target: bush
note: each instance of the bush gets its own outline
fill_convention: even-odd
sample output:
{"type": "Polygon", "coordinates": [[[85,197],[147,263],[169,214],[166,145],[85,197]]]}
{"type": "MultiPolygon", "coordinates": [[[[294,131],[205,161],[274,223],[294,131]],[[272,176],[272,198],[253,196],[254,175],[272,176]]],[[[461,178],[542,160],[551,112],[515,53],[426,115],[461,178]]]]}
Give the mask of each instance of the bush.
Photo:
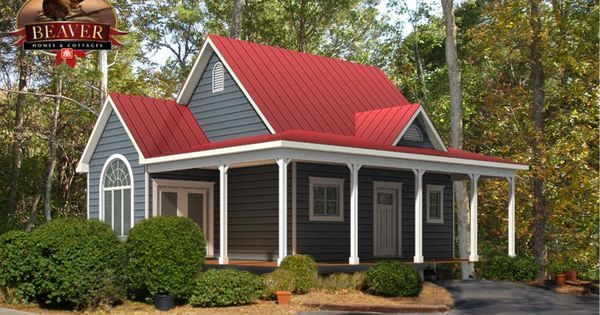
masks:
{"type": "Polygon", "coordinates": [[[296,279],[294,273],[288,270],[279,268],[270,273],[265,275],[263,283],[265,288],[262,298],[274,298],[277,291],[294,291],[296,284],[296,279]]]}
{"type": "Polygon", "coordinates": [[[201,231],[193,221],[187,218],[179,217],[155,217],[138,223],[130,231],[126,246],[127,250],[127,263],[126,274],[129,291],[133,298],[138,299],[145,298],[150,299],[157,294],[170,294],[181,300],[187,299],[192,291],[194,280],[203,267],[205,255],[205,242],[201,231]]]}
{"type": "Polygon", "coordinates": [[[37,290],[37,296],[40,303],[63,306],[85,307],[103,304],[111,304],[122,297],[122,273],[124,254],[123,247],[109,226],[101,222],[70,218],[55,220],[40,227],[32,232],[31,236],[38,258],[34,273],[34,280],[37,290]]]}
{"type": "Polygon", "coordinates": [[[380,261],[367,271],[365,286],[368,292],[377,295],[394,297],[403,296],[417,296],[421,289],[421,280],[417,271],[410,266],[402,262],[396,261],[380,261]]]}
{"type": "Polygon", "coordinates": [[[538,267],[533,259],[534,258],[524,256],[514,257],[499,255],[500,256],[495,256],[484,262],[480,263],[481,275],[484,279],[493,280],[518,281],[530,281],[535,279],[538,271],[538,267]]]}
{"type": "Polygon", "coordinates": [[[295,284],[294,293],[301,294],[307,293],[310,289],[314,287],[316,283],[318,274],[317,271],[317,266],[314,260],[309,255],[293,255],[283,258],[279,268],[287,270],[293,273],[295,278],[295,284]]]}
{"type": "Polygon", "coordinates": [[[33,275],[34,269],[37,263],[35,256],[35,252],[29,234],[22,231],[9,231],[0,236],[0,290],[6,302],[13,303],[27,302],[32,301],[35,297],[36,291],[33,282],[33,275]]]}
{"type": "Polygon", "coordinates": [[[319,277],[317,287],[322,290],[330,292],[343,292],[358,291],[362,289],[364,285],[366,275],[363,271],[350,274],[344,273],[336,273],[326,276],[319,277]]]}
{"type": "Polygon", "coordinates": [[[261,277],[257,276],[246,271],[242,271],[229,269],[222,269],[220,270],[210,270],[203,273],[198,276],[194,285],[193,292],[189,300],[190,305],[205,307],[214,307],[243,305],[249,304],[260,297],[264,289],[261,277]]]}

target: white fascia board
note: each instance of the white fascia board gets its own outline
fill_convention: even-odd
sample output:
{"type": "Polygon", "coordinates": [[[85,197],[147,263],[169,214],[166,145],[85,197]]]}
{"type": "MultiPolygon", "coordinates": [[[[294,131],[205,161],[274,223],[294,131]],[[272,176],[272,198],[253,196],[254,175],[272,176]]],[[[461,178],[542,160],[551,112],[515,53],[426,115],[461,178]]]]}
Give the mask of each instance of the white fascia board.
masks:
{"type": "Polygon", "coordinates": [[[213,51],[218,57],[236,83],[255,111],[259,116],[271,134],[275,134],[275,131],[253,99],[238,78],[232,68],[228,65],[227,61],[219,51],[209,37],[207,37],[199,56],[196,60],[192,69],[186,80],[182,89],[177,99],[177,103],[182,104],[188,104],[199,81],[210,59],[210,58],[213,51]]]}
{"type": "Polygon", "coordinates": [[[434,147],[439,150],[445,151],[447,152],[448,150],[438,133],[423,107],[420,105],[406,125],[404,127],[395,140],[394,139],[393,145],[396,146],[401,139],[417,117],[422,114],[425,121],[425,126],[428,137],[432,140],[434,147]]]}
{"type": "Polygon", "coordinates": [[[132,135],[129,129],[115,105],[112,99],[109,95],[104,105],[93,129],[92,133],[84,150],[81,158],[76,169],[76,172],[81,173],[85,173],[89,172],[89,163],[106,125],[113,109],[138,154],[140,161],[144,159],[142,152],[132,135]]]}

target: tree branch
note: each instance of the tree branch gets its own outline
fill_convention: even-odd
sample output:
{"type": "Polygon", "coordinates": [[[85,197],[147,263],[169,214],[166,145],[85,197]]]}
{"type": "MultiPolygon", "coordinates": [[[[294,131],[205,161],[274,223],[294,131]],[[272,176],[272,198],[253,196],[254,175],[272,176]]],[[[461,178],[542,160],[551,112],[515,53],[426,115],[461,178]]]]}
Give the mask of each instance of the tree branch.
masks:
{"type": "Polygon", "coordinates": [[[71,98],[66,96],[42,93],[27,91],[17,91],[0,88],[0,91],[8,93],[23,94],[36,96],[62,99],[68,101],[69,101],[85,109],[97,117],[98,115],[95,111],[88,106],[85,105],[71,98]]]}

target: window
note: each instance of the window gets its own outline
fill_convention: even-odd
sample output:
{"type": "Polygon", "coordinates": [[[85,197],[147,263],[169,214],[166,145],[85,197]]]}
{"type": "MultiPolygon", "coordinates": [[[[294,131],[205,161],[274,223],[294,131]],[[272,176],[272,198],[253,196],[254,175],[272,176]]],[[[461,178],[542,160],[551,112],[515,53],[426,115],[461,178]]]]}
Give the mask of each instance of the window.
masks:
{"type": "Polygon", "coordinates": [[[102,174],[101,191],[103,220],[110,225],[119,238],[126,238],[129,230],[133,224],[133,208],[132,204],[133,198],[132,193],[133,189],[130,168],[126,159],[120,155],[114,155],[109,158],[106,163],[102,174]]]}
{"type": "Polygon", "coordinates": [[[403,138],[405,140],[422,142],[424,139],[423,134],[419,126],[412,124],[406,131],[403,138]]]}
{"type": "Polygon", "coordinates": [[[427,200],[427,223],[443,223],[443,198],[444,186],[432,185],[427,185],[427,192],[426,196],[427,200]]]}
{"type": "Polygon", "coordinates": [[[343,204],[343,188],[344,178],[333,178],[309,177],[309,220],[314,221],[344,221],[343,204]]]}
{"type": "Polygon", "coordinates": [[[219,92],[224,90],[224,71],[223,66],[221,62],[217,62],[214,66],[213,68],[212,77],[212,89],[213,93],[215,92],[219,92]]]}

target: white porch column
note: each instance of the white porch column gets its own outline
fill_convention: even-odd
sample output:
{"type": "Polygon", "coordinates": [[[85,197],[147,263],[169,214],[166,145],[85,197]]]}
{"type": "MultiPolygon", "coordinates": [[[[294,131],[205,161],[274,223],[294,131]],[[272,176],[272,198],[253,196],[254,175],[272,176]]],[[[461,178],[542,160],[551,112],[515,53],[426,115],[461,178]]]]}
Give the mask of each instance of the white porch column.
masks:
{"type": "Polygon", "coordinates": [[[509,192],[508,215],[508,255],[512,257],[516,256],[515,245],[515,184],[516,177],[508,177],[509,187],[509,192]]]}
{"type": "Polygon", "coordinates": [[[422,202],[423,198],[423,186],[422,177],[426,170],[420,169],[413,169],[413,173],[415,174],[415,248],[414,263],[423,263],[424,261],[422,246],[422,226],[423,218],[422,220],[423,208],[422,202]]]}
{"type": "Polygon", "coordinates": [[[290,159],[279,158],[277,162],[279,170],[279,182],[278,186],[279,196],[279,241],[279,256],[277,260],[277,265],[279,266],[281,262],[287,255],[287,181],[287,167],[290,161],[290,159]]]}
{"type": "Polygon", "coordinates": [[[350,251],[349,264],[354,265],[359,265],[358,248],[358,172],[361,167],[361,164],[350,164],[349,162],[348,166],[350,170],[351,185],[350,214],[350,251]]]}
{"type": "Polygon", "coordinates": [[[469,261],[474,262],[478,261],[478,232],[477,209],[478,205],[477,190],[478,180],[480,176],[479,174],[471,174],[469,175],[471,182],[471,199],[470,210],[471,214],[470,235],[471,240],[470,245],[470,250],[469,261]]]}
{"type": "Polygon", "coordinates": [[[229,261],[228,256],[228,192],[228,173],[229,165],[219,165],[220,177],[220,200],[219,204],[220,208],[220,243],[219,264],[228,264],[229,261]]]}

